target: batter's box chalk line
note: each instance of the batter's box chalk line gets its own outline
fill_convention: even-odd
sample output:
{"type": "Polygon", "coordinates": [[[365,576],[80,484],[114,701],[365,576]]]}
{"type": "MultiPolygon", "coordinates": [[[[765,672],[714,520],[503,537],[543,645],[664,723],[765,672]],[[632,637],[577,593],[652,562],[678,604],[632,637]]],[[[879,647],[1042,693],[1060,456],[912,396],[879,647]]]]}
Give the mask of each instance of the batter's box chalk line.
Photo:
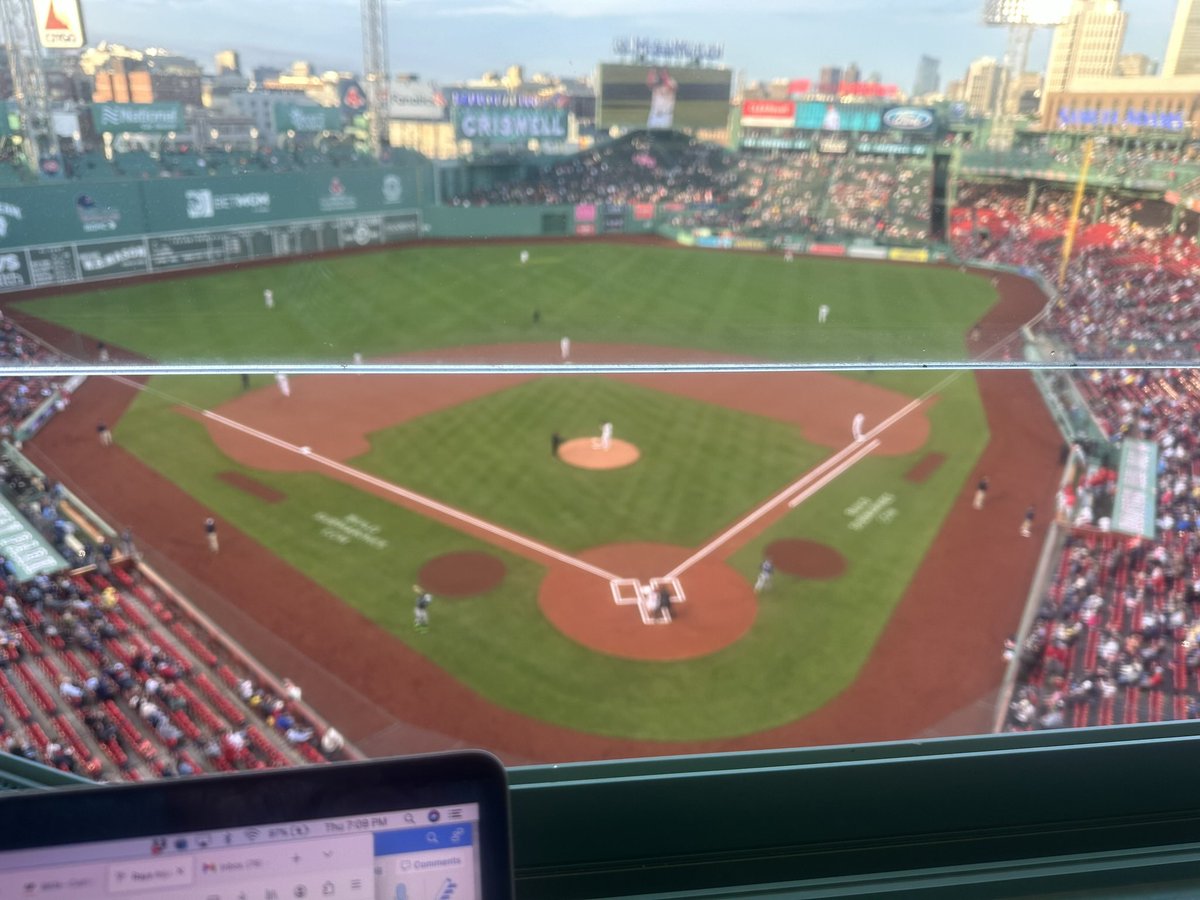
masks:
{"type": "Polygon", "coordinates": [[[686,602],[686,596],[677,578],[653,578],[644,585],[640,580],[619,578],[610,580],[610,588],[614,602],[622,606],[637,606],[643,623],[647,625],[656,625],[669,624],[672,620],[669,609],[665,615],[659,611],[657,601],[657,592],[663,586],[667,587],[674,603],[686,602]]]}

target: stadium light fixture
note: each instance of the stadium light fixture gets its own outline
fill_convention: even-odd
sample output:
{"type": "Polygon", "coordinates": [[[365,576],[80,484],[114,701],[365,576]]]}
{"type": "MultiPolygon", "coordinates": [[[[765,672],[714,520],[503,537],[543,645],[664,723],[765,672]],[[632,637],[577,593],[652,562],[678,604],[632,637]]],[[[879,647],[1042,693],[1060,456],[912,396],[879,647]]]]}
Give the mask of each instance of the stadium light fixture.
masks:
{"type": "Polygon", "coordinates": [[[984,9],[984,23],[991,25],[1028,25],[1038,27],[1054,26],[1063,23],[1067,18],[1070,10],[1071,0],[985,0],[984,9]]]}

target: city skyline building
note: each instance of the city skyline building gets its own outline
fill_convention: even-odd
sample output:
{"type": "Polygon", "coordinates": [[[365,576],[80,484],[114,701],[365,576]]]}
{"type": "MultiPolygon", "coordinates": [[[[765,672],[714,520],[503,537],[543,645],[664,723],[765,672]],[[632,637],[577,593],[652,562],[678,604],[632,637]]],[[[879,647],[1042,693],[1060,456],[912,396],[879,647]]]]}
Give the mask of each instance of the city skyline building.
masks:
{"type": "Polygon", "coordinates": [[[1055,28],[1046,70],[1044,95],[1063,92],[1070,87],[1072,81],[1079,78],[1109,77],[1115,74],[1128,22],[1128,13],[1122,10],[1119,0],[1073,0],[1067,20],[1055,28]]]}
{"type": "Polygon", "coordinates": [[[1005,71],[1003,65],[993,57],[986,56],[975,59],[969,66],[963,89],[963,99],[973,114],[981,115],[990,113],[993,109],[1005,83],[1005,71]]]}
{"type": "Polygon", "coordinates": [[[916,97],[936,93],[940,85],[940,59],[924,54],[919,58],[914,84],[913,92],[916,97]]]}
{"type": "Polygon", "coordinates": [[[1179,0],[1174,21],[1168,42],[1162,73],[1166,77],[1200,74],[1200,2],[1196,0],[1179,0]]]}

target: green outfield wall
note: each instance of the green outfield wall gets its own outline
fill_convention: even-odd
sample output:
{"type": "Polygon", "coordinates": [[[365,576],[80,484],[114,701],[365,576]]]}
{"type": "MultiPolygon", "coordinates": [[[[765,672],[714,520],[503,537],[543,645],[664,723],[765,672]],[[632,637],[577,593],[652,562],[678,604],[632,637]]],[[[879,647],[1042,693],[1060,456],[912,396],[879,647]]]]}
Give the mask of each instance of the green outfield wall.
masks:
{"type": "Polygon", "coordinates": [[[441,206],[435,203],[433,166],[415,165],[402,167],[236,176],[197,177],[0,187],[0,292],[14,292],[253,261],[261,261],[398,244],[425,238],[474,239],[556,237],[655,233],[661,211],[653,204],[589,204],[554,206],[441,206]]]}

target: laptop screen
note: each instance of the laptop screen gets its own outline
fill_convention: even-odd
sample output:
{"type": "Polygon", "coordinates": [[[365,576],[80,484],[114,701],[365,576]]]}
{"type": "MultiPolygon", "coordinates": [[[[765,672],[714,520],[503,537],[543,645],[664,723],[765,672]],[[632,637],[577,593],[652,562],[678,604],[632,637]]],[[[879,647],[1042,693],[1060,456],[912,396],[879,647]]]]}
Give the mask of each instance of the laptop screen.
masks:
{"type": "Polygon", "coordinates": [[[42,900],[406,900],[506,900],[511,896],[512,880],[506,780],[499,762],[484,753],[461,753],[165,781],[117,787],[29,793],[0,797],[0,897],[42,900]]]}
{"type": "Polygon", "coordinates": [[[471,803],[458,806],[404,809],[368,815],[305,820],[209,832],[188,832],[35,850],[0,852],[0,897],[35,897],[47,900],[93,900],[97,898],[160,898],[164,900],[289,900],[330,897],[357,900],[475,900],[482,895],[478,854],[479,828],[478,805],[471,803]]]}

